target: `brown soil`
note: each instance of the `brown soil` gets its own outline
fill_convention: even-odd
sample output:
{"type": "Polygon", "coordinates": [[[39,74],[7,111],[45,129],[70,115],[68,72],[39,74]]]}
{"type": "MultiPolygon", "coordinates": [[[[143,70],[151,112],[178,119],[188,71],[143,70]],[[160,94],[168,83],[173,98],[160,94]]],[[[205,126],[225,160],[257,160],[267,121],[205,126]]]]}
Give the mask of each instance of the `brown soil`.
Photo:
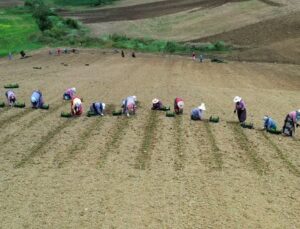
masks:
{"type": "Polygon", "coordinates": [[[228,64],[199,63],[183,57],[146,55],[138,53],[135,59],[110,52],[103,53],[97,50],[81,50],[79,54],[51,56],[44,50],[27,59],[14,61],[0,60],[1,73],[0,85],[17,81],[21,87],[15,90],[18,98],[26,102],[27,109],[0,109],[1,142],[0,161],[0,228],[59,228],[63,227],[82,228],[196,228],[200,225],[204,228],[276,228],[299,228],[299,194],[300,161],[299,157],[300,141],[298,129],[294,139],[271,135],[257,130],[242,129],[235,123],[237,119],[233,113],[233,97],[238,94],[245,99],[248,110],[248,121],[253,122],[256,128],[261,128],[263,114],[271,115],[281,128],[286,113],[299,108],[300,66],[296,65],[228,62],[228,64]],[[61,101],[63,90],[75,85],[79,96],[83,97],[85,112],[93,101],[101,100],[109,104],[110,110],[119,108],[122,97],[135,94],[141,103],[136,116],[131,118],[110,116],[88,118],[84,116],[72,119],[60,118],[60,112],[70,110],[70,103],[61,101]],[[165,112],[153,113],[150,109],[152,99],[159,96],[166,105],[172,105],[175,96],[182,96],[186,103],[183,116],[172,118],[165,117],[165,112]],[[190,110],[205,101],[207,110],[204,116],[219,115],[221,122],[216,124],[190,120],[190,110]],[[50,104],[50,110],[30,110],[28,99],[32,90],[37,88],[43,91],[46,102],[50,104]],[[41,66],[42,70],[34,70],[32,66],[41,66]],[[69,64],[63,67],[62,62],[69,64]]]}
{"type": "Polygon", "coordinates": [[[300,21],[299,12],[292,14],[281,17],[263,21],[247,26],[243,27],[239,29],[229,31],[215,35],[194,40],[192,42],[215,42],[221,40],[225,41],[226,43],[243,46],[248,46],[255,47],[283,41],[287,39],[300,38],[300,21]]]}
{"type": "Polygon", "coordinates": [[[0,8],[4,8],[11,7],[23,4],[22,1],[16,0],[1,0],[0,3],[0,8]]]}
{"type": "Polygon", "coordinates": [[[168,0],[166,1],[156,2],[124,7],[104,9],[89,10],[85,11],[74,12],[70,12],[62,10],[60,13],[63,16],[70,16],[77,17],[85,23],[89,23],[106,22],[113,21],[134,20],[148,18],[156,17],[164,15],[171,14],[195,8],[200,7],[204,8],[208,8],[217,7],[230,2],[234,2],[249,1],[247,0],[188,0],[184,1],[180,0],[168,0]]]}
{"type": "Polygon", "coordinates": [[[212,36],[206,37],[199,39],[193,40],[193,42],[214,42],[222,40],[229,44],[232,44],[239,47],[239,50],[224,55],[227,59],[243,61],[270,62],[300,64],[300,47],[299,43],[300,39],[300,20],[299,13],[300,12],[260,22],[234,30],[212,36]]]}

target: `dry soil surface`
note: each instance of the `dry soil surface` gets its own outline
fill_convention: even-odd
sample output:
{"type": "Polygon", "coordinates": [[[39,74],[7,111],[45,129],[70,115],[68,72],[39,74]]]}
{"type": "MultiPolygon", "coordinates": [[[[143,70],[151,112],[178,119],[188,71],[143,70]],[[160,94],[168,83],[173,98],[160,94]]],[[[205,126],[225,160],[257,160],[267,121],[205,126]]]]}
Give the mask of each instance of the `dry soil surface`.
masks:
{"type": "Polygon", "coordinates": [[[137,54],[137,58],[121,57],[119,53],[105,52],[94,50],[83,50],[78,54],[51,56],[44,50],[27,59],[14,61],[0,60],[1,74],[0,79],[2,100],[4,100],[4,83],[18,82],[21,88],[15,90],[18,99],[27,103],[26,109],[4,108],[0,110],[1,141],[0,160],[0,228],[222,228],[299,228],[300,204],[300,140],[298,130],[295,139],[272,135],[257,130],[243,129],[236,123],[237,119],[233,113],[233,97],[239,95],[245,99],[248,111],[248,121],[261,128],[263,114],[271,115],[281,128],[285,114],[300,107],[300,66],[294,65],[228,62],[228,64],[198,63],[184,57],[137,54]],[[60,117],[60,112],[70,110],[70,103],[62,101],[63,91],[69,87],[76,87],[78,95],[83,97],[85,112],[92,102],[101,100],[106,103],[110,111],[103,117],[83,117],[66,119],[60,117]],[[151,112],[151,99],[158,97],[167,105],[172,105],[175,96],[181,96],[185,102],[184,114],[175,118],[165,117],[165,112],[151,112]],[[135,117],[112,117],[109,112],[120,107],[121,99],[129,95],[136,95],[140,103],[135,117]],[[220,115],[220,123],[196,122],[190,120],[190,110],[205,101],[207,109],[205,116],[220,115]],[[32,90],[39,88],[43,92],[46,102],[50,104],[50,110],[32,110],[29,106],[29,98],[32,90]]]}

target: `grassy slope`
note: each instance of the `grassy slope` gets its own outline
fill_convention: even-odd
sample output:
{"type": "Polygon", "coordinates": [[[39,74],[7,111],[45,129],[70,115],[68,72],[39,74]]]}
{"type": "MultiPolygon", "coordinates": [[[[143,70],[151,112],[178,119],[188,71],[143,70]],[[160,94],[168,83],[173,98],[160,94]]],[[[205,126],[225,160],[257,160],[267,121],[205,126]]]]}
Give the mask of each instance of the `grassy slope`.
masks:
{"type": "Polygon", "coordinates": [[[0,12],[0,56],[6,55],[10,52],[18,52],[21,50],[30,50],[35,49],[41,47],[41,44],[36,43],[30,40],[30,36],[35,33],[39,31],[39,30],[34,20],[30,14],[23,11],[17,9],[13,9],[5,10],[1,9],[0,12]]]}

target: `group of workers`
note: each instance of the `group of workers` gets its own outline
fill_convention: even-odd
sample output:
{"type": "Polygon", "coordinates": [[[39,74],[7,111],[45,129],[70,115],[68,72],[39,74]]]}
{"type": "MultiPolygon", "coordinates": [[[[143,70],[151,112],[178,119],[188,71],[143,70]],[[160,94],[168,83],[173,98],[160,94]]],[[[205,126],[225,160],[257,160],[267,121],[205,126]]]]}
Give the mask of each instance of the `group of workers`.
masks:
{"type": "MultiPolygon", "coordinates": [[[[293,111],[286,115],[282,129],[282,133],[287,136],[292,136],[295,132],[295,128],[300,126],[300,108],[299,110],[293,111]]],[[[73,87],[66,90],[63,95],[63,100],[71,100],[71,114],[74,116],[80,116],[83,112],[82,99],[76,95],[76,88],[73,87]]],[[[137,98],[134,94],[133,96],[129,96],[123,99],[121,103],[122,113],[127,116],[133,115],[136,113],[137,105],[137,98]]],[[[245,123],[247,116],[247,112],[246,105],[243,99],[239,96],[235,96],[233,100],[235,105],[234,110],[240,123],[245,123]]],[[[31,96],[31,102],[32,108],[42,108],[44,104],[44,101],[42,93],[40,90],[34,90],[31,96]]],[[[206,110],[205,103],[201,103],[201,105],[191,110],[191,120],[203,120],[204,114],[206,110]]],[[[97,115],[103,116],[106,106],[106,104],[102,102],[93,102],[90,107],[90,111],[95,113],[97,115]]],[[[276,130],[277,126],[276,122],[269,116],[265,115],[263,118],[263,125],[264,129],[269,130],[276,130]]],[[[179,115],[183,113],[184,106],[184,102],[182,98],[176,97],[174,101],[174,112],[179,115]]],[[[12,90],[7,90],[5,94],[9,106],[12,106],[16,103],[17,99],[15,92],[12,90]]],[[[156,98],[152,100],[152,110],[161,110],[165,107],[160,99],[156,98]]]]}
{"type": "MultiPolygon", "coordinates": [[[[42,108],[44,104],[44,100],[41,91],[37,90],[35,90],[32,92],[31,99],[30,97],[32,108],[37,108],[35,109],[42,108]]],[[[10,106],[14,106],[14,105],[17,101],[16,93],[12,90],[7,90],[5,94],[7,101],[8,105],[10,106]]]]}

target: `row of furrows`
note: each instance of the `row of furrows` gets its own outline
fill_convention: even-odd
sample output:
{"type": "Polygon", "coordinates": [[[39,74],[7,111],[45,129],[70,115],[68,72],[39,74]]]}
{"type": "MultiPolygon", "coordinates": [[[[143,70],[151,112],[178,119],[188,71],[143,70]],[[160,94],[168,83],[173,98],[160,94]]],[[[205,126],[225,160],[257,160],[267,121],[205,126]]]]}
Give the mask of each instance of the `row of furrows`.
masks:
{"type": "Polygon", "coordinates": [[[214,160],[214,164],[215,164],[214,168],[218,170],[221,170],[223,165],[222,156],[220,149],[217,144],[216,141],[216,139],[211,129],[211,126],[209,122],[208,121],[204,121],[204,125],[206,130],[207,136],[210,142],[211,147],[213,154],[214,160]]]}
{"type": "Polygon", "coordinates": [[[240,126],[239,124],[230,122],[226,122],[231,125],[230,126],[232,129],[235,139],[235,141],[238,145],[241,150],[246,153],[247,161],[251,161],[250,162],[251,165],[258,174],[261,175],[267,174],[268,170],[269,172],[269,167],[268,162],[266,162],[263,158],[259,156],[256,148],[250,142],[244,131],[240,126]]]}
{"type": "Polygon", "coordinates": [[[61,124],[57,126],[46,134],[46,135],[42,137],[40,141],[29,150],[30,153],[24,156],[23,157],[15,166],[15,168],[19,168],[22,167],[31,162],[32,159],[38,155],[41,155],[45,153],[45,149],[47,145],[51,142],[51,138],[52,139],[60,133],[66,128],[72,124],[72,120],[65,119],[61,124]]]}
{"type": "MultiPolygon", "coordinates": [[[[145,124],[144,125],[144,130],[143,139],[141,143],[139,152],[136,158],[135,168],[140,169],[146,169],[149,167],[151,159],[151,152],[159,124],[159,117],[158,112],[151,111],[145,124]]],[[[237,124],[228,122],[233,132],[236,142],[241,150],[246,153],[243,157],[248,161],[258,174],[262,175],[267,173],[269,169],[268,163],[263,158],[259,156],[257,150],[251,143],[241,127],[237,124]]],[[[113,127],[108,131],[107,140],[105,144],[104,149],[100,151],[98,164],[100,168],[104,165],[110,152],[117,150],[123,137],[132,119],[133,118],[121,117],[117,117],[113,127]]],[[[86,143],[91,136],[94,130],[97,132],[103,121],[95,118],[83,132],[79,134],[79,139],[78,143],[72,145],[65,153],[60,155],[57,163],[58,167],[62,166],[73,158],[76,152],[83,150],[87,147],[86,143]]],[[[174,167],[175,171],[184,169],[186,155],[184,154],[185,148],[183,128],[183,116],[178,116],[174,118],[173,125],[174,136],[173,137],[173,143],[175,146],[175,158],[174,167]]],[[[65,120],[62,124],[56,127],[41,139],[42,140],[30,149],[30,154],[24,156],[20,162],[16,164],[16,167],[20,167],[31,161],[31,159],[37,155],[42,154],[48,142],[72,123],[72,120],[65,120]]],[[[205,121],[203,123],[205,131],[210,143],[210,147],[213,154],[213,169],[220,170],[222,169],[223,161],[221,151],[216,142],[216,138],[211,129],[211,124],[205,121]]],[[[286,155],[284,155],[277,145],[265,133],[263,134],[271,146],[277,153],[286,166],[294,175],[299,176],[300,174],[299,170],[290,162],[286,155]]],[[[108,105],[108,110],[113,110],[112,105],[108,105]]]]}
{"type": "Polygon", "coordinates": [[[139,169],[144,170],[149,167],[150,162],[151,158],[151,152],[153,148],[154,144],[155,136],[158,125],[158,118],[159,112],[155,111],[150,111],[147,121],[144,128],[144,133],[142,142],[140,148],[139,152],[136,158],[136,166],[135,164],[136,169],[139,169]]]}
{"type": "MultiPolygon", "coordinates": [[[[39,118],[37,119],[34,118],[32,119],[27,123],[23,126],[22,124],[22,128],[26,129],[31,127],[37,124],[39,124],[43,122],[49,115],[54,113],[56,112],[64,106],[65,106],[65,103],[63,102],[47,111],[47,115],[40,115],[39,113],[39,118]]],[[[15,137],[15,133],[18,132],[17,130],[10,134],[5,135],[5,137],[1,139],[0,144],[1,145],[3,145],[9,142],[8,140],[14,137],[15,137]]],[[[11,123],[15,121],[19,118],[25,117],[23,112],[21,112],[23,115],[20,114],[17,118],[15,118],[17,116],[13,116],[15,119],[9,119],[9,120],[11,123]]],[[[28,110],[30,110],[29,108],[28,110]]]]}
{"type": "MultiPolygon", "coordinates": [[[[93,119],[90,124],[86,127],[84,131],[80,133],[80,135],[74,140],[76,140],[64,153],[60,154],[58,154],[54,160],[54,162],[57,166],[59,168],[64,167],[62,166],[68,162],[70,162],[73,158],[74,160],[75,155],[81,151],[84,151],[88,145],[89,140],[93,134],[93,132],[99,132],[102,130],[102,126],[104,121],[103,117],[99,118],[99,116],[95,116],[97,117],[90,117],[93,119]]],[[[106,109],[106,113],[110,116],[112,112],[115,108],[115,105],[111,104],[107,104],[106,109]]]]}
{"type": "Polygon", "coordinates": [[[296,176],[300,177],[300,170],[288,159],[287,155],[283,153],[281,149],[275,144],[266,132],[261,132],[263,136],[268,143],[276,153],[281,160],[282,162],[289,171],[296,176]]]}
{"type": "Polygon", "coordinates": [[[185,160],[186,160],[184,139],[183,126],[183,116],[181,115],[177,116],[176,116],[173,123],[173,128],[175,132],[174,135],[175,135],[174,138],[175,142],[174,143],[176,148],[175,149],[176,152],[174,164],[174,169],[177,171],[183,170],[185,165],[185,160]]]}

